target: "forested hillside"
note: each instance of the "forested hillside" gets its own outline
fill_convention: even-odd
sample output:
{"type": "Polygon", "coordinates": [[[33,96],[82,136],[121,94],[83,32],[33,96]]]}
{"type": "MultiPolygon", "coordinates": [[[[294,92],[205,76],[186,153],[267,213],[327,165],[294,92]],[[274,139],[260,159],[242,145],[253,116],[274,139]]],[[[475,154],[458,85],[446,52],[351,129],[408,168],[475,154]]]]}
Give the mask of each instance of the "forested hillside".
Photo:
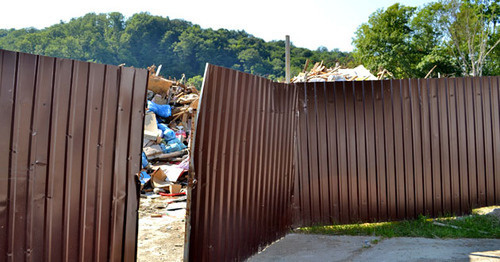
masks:
{"type": "MultiPolygon", "coordinates": [[[[39,30],[32,28],[18,29],[0,29],[0,48],[9,50],[102,63],[146,68],[151,65],[163,65],[161,72],[163,76],[180,78],[182,74],[199,85],[206,62],[264,76],[274,80],[283,79],[285,68],[285,41],[267,42],[244,31],[206,29],[187,21],[141,13],[125,18],[122,14],[115,12],[106,14],[92,13],[39,30]]],[[[316,62],[323,61],[330,67],[338,63],[343,66],[352,67],[363,64],[375,74],[383,69],[390,71],[395,78],[421,78],[425,77],[500,75],[500,8],[498,0],[439,0],[420,7],[405,6],[397,3],[385,9],[376,10],[358,28],[353,39],[353,53],[323,48],[312,50],[292,46],[291,53],[292,75],[296,75],[303,69],[306,59],[316,62]]],[[[286,37],[277,34],[277,39],[286,37]]]]}
{"type": "MultiPolygon", "coordinates": [[[[163,64],[162,75],[180,78],[183,73],[189,78],[202,74],[206,62],[276,79],[283,78],[285,64],[284,53],[285,45],[284,41],[267,42],[243,31],[204,29],[187,21],[156,16],[145,13],[138,13],[127,19],[122,14],[116,13],[98,14],[90,13],[82,17],[75,18],[68,22],[64,22],[39,30],[31,28],[17,30],[0,29],[0,48],[9,50],[116,65],[124,63],[128,66],[140,67],[144,68],[153,64],[163,64]]],[[[352,66],[353,57],[350,53],[322,48],[313,51],[305,48],[292,47],[292,75],[301,71],[307,58],[313,61],[324,60],[327,65],[332,66],[337,62],[352,66]]],[[[281,35],[276,38],[285,38],[281,35]]]]}

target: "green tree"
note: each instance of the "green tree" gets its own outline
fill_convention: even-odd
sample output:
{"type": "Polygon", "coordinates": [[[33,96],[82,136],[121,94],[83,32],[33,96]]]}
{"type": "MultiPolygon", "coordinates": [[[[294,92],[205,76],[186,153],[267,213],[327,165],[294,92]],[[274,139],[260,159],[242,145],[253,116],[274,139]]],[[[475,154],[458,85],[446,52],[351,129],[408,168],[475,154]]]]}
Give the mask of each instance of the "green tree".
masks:
{"type": "Polygon", "coordinates": [[[449,75],[482,75],[483,71],[489,74],[498,74],[498,45],[500,41],[498,35],[498,0],[474,0],[470,1],[460,0],[443,0],[438,2],[428,4],[419,9],[412,7],[407,7],[396,4],[385,10],[381,9],[371,15],[368,21],[359,27],[353,40],[355,46],[354,55],[356,61],[363,64],[373,71],[383,67],[394,73],[397,78],[416,77],[424,77],[430,69],[435,67],[434,72],[449,75]]]}
{"type": "Polygon", "coordinates": [[[153,16],[147,13],[134,14],[129,20],[126,21],[126,29],[121,37],[121,41],[126,50],[127,55],[131,57],[131,63],[136,66],[143,67],[143,68],[155,63],[159,63],[158,59],[161,55],[162,52],[161,47],[161,41],[169,26],[169,19],[158,16],[153,16]]]}
{"type": "Polygon", "coordinates": [[[446,34],[443,25],[443,18],[440,14],[445,7],[441,2],[427,4],[419,10],[412,20],[410,25],[413,30],[412,42],[415,48],[414,51],[418,58],[418,62],[415,67],[416,71],[416,77],[425,77],[429,71],[434,68],[432,72],[431,76],[437,76],[438,72],[444,75],[460,75],[461,71],[457,62],[452,55],[451,49],[446,42],[446,34]]]}
{"type": "Polygon", "coordinates": [[[203,81],[203,76],[199,75],[197,75],[188,79],[187,82],[190,85],[192,85],[196,87],[196,89],[201,90],[201,88],[203,81]]]}
{"type": "Polygon", "coordinates": [[[394,4],[385,10],[381,9],[372,14],[367,23],[361,25],[356,32],[353,42],[355,46],[354,53],[354,57],[365,65],[370,70],[375,71],[382,67],[392,72],[395,77],[402,78],[412,77],[416,74],[413,66],[418,60],[414,52],[414,48],[411,37],[413,32],[410,23],[412,17],[416,10],[414,7],[409,7],[398,4],[394,4]]]}
{"type": "MultiPolygon", "coordinates": [[[[484,69],[483,74],[490,75],[500,75],[500,49],[497,43],[497,46],[492,49],[489,55],[485,57],[485,65],[484,69]]],[[[490,40],[488,45],[493,47],[499,40],[500,42],[500,27],[496,27],[496,32],[492,35],[490,40]]]]}
{"type": "MultiPolygon", "coordinates": [[[[40,30],[32,28],[18,29],[0,29],[0,48],[9,50],[118,65],[124,63],[129,66],[144,68],[153,64],[163,64],[162,75],[180,78],[183,73],[188,78],[203,74],[206,62],[264,76],[274,79],[284,78],[284,41],[275,41],[267,42],[243,31],[204,29],[187,21],[152,15],[147,13],[138,13],[127,19],[122,14],[114,12],[106,14],[89,13],[81,17],[71,19],[69,22],[62,22],[40,30]]],[[[326,64],[332,66],[339,61],[352,61],[352,54],[335,50],[329,51],[324,48],[316,51],[292,46],[292,71],[297,73],[301,70],[306,59],[317,61],[324,60],[326,64]]]]}
{"type": "Polygon", "coordinates": [[[499,7],[498,0],[474,0],[470,1],[448,0],[444,0],[441,14],[443,26],[447,34],[455,58],[459,61],[462,71],[466,75],[481,76],[485,65],[487,65],[487,57],[499,44],[500,40],[492,41],[497,33],[497,25],[499,21],[499,7]]]}

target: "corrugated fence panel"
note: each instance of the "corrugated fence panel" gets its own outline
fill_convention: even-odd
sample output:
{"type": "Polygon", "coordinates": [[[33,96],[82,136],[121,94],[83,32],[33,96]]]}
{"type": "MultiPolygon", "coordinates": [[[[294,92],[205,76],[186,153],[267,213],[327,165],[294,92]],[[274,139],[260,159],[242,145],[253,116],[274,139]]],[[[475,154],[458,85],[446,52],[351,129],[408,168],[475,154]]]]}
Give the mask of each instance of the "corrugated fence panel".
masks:
{"type": "Polygon", "coordinates": [[[293,189],[293,136],[295,128],[295,106],[296,96],[295,87],[274,83],[263,78],[208,64],[206,71],[198,117],[192,157],[194,167],[192,171],[197,182],[192,194],[192,201],[190,218],[189,261],[224,261],[243,260],[282,236],[291,228],[291,197],[293,189]]]}
{"type": "Polygon", "coordinates": [[[196,180],[191,199],[190,217],[188,221],[188,260],[193,261],[224,261],[243,260],[286,233],[290,227],[324,224],[395,220],[417,217],[421,214],[436,216],[450,213],[465,214],[475,207],[500,203],[500,94],[499,77],[388,80],[376,81],[280,84],[255,76],[215,66],[207,65],[193,149],[191,178],[196,180]]]}
{"type": "Polygon", "coordinates": [[[147,76],[147,70],[133,69],[39,56],[0,50],[0,105],[3,116],[0,122],[0,187],[0,261],[66,261],[70,260],[107,261],[135,260],[137,228],[138,189],[134,175],[139,171],[147,76]]]}
{"type": "Polygon", "coordinates": [[[300,206],[296,210],[294,225],[301,226],[307,225],[414,218],[421,214],[436,216],[449,213],[461,214],[470,212],[471,208],[500,203],[498,193],[500,175],[498,162],[500,151],[499,77],[477,77],[473,78],[425,79],[324,83],[300,83],[294,84],[298,91],[297,141],[295,145],[297,156],[295,203],[300,206]]]}

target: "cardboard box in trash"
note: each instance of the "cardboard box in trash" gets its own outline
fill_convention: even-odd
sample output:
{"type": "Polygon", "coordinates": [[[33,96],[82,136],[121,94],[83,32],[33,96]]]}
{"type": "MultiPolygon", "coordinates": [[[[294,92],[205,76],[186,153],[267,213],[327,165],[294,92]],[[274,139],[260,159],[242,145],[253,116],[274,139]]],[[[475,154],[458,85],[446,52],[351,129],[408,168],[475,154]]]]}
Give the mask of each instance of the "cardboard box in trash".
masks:
{"type": "Polygon", "coordinates": [[[179,193],[182,187],[180,184],[174,184],[170,181],[166,181],[169,179],[165,173],[162,169],[163,168],[159,168],[154,172],[153,172],[151,176],[153,187],[158,188],[166,189],[168,191],[172,194],[174,194],[179,193]]]}

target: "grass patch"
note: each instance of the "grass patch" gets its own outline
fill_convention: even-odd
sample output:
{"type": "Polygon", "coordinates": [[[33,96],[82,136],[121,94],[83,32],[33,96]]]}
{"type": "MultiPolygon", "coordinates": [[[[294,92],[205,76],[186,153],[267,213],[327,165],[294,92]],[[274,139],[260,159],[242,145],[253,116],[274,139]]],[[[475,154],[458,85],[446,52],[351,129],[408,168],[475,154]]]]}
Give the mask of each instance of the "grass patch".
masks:
{"type": "Polygon", "coordinates": [[[300,228],[296,231],[301,233],[316,234],[339,235],[367,236],[396,237],[415,237],[438,238],[500,238],[500,219],[490,215],[480,215],[474,212],[471,216],[457,217],[443,217],[435,219],[430,219],[422,215],[418,219],[393,222],[370,223],[323,226],[316,226],[300,228]],[[433,223],[436,222],[447,225],[448,226],[440,226],[433,223]]]}

